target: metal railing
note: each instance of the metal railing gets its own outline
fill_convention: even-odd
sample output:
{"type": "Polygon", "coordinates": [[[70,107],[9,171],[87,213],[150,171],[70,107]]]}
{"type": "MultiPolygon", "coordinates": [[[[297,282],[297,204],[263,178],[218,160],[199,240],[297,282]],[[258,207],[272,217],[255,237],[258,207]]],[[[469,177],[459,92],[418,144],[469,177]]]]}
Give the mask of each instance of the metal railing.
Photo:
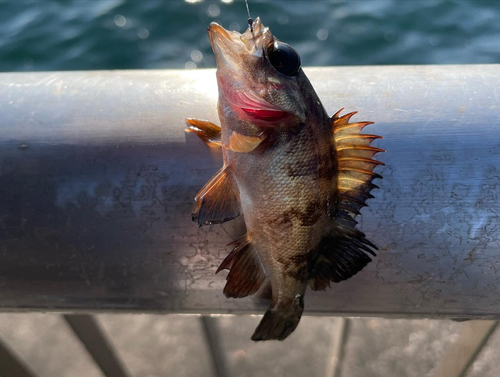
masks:
{"type": "MultiPolygon", "coordinates": [[[[227,300],[221,293],[225,278],[213,273],[228,251],[225,245],[242,234],[242,221],[200,228],[189,218],[194,195],[221,165],[221,156],[213,152],[193,135],[184,134],[186,116],[216,120],[217,89],[213,70],[194,71],[129,71],[30,73],[0,74],[0,310],[65,310],[224,313],[261,312],[267,304],[258,298],[227,300]]],[[[375,260],[361,273],[325,292],[308,292],[305,313],[322,314],[472,318],[499,318],[500,301],[498,297],[500,192],[500,65],[480,66],[428,66],[317,68],[305,69],[326,108],[332,113],[343,107],[360,113],[353,119],[376,121],[369,132],[384,136],[377,144],[388,151],[381,158],[387,165],[378,171],[385,177],[369,206],[363,210],[361,227],[381,249],[375,260]]]]}

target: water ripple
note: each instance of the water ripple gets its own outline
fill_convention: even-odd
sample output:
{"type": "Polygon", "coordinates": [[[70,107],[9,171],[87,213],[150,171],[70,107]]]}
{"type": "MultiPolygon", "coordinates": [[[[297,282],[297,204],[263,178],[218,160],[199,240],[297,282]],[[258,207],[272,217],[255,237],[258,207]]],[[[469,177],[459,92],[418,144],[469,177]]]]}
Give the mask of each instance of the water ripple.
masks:
{"type": "MultiPolygon", "coordinates": [[[[206,28],[211,21],[216,21],[227,27],[242,28],[246,26],[246,9],[241,1],[202,1],[192,2],[151,0],[135,1],[110,0],[90,1],[69,0],[48,2],[24,1],[0,2],[0,71],[164,68],[213,67],[215,63],[206,34],[206,28]]],[[[278,37],[297,48],[305,65],[431,64],[490,63],[500,61],[500,22],[500,8],[495,1],[441,1],[437,0],[411,1],[386,0],[341,2],[329,1],[276,0],[269,2],[255,0],[250,2],[252,15],[259,15],[278,37]]]]}

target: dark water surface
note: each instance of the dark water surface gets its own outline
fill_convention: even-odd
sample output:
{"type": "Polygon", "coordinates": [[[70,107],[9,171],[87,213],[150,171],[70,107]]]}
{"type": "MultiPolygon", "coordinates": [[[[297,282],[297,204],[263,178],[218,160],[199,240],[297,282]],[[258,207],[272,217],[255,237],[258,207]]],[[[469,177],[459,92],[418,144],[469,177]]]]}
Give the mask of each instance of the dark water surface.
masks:
{"type": "MultiPolygon", "coordinates": [[[[0,71],[122,69],[154,68],[213,67],[215,64],[206,34],[206,28],[211,21],[217,21],[227,28],[241,30],[246,27],[246,8],[242,0],[140,0],[130,1],[116,0],[0,1],[0,71]]],[[[341,65],[475,63],[498,63],[500,59],[500,1],[478,1],[472,0],[452,1],[384,0],[354,1],[303,1],[279,0],[265,1],[249,0],[252,16],[261,16],[263,21],[278,37],[294,46],[302,56],[303,65],[341,65]]]]}

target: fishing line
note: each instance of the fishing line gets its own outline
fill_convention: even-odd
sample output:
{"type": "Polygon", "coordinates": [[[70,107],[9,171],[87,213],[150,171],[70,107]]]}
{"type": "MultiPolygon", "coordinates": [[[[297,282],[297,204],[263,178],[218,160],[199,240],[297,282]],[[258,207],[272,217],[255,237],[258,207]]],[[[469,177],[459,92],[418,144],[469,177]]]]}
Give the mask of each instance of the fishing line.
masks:
{"type": "Polygon", "coordinates": [[[248,15],[248,22],[250,29],[250,30],[253,34],[253,19],[251,17],[249,9],[248,0],[245,0],[246,7],[248,15]]]}

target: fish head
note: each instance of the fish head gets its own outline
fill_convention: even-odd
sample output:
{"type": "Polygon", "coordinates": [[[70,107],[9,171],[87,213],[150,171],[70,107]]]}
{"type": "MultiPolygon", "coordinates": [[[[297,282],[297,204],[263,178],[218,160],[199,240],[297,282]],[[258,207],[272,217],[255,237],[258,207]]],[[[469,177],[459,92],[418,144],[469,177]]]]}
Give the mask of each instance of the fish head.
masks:
{"type": "Polygon", "coordinates": [[[219,109],[226,118],[249,122],[260,127],[269,127],[286,120],[289,122],[294,119],[299,122],[305,122],[306,116],[306,102],[303,97],[304,88],[310,85],[301,68],[300,56],[292,47],[274,37],[269,28],[264,26],[258,17],[244,33],[229,31],[216,23],[211,23],[208,29],[209,38],[214,52],[217,64],[217,76],[219,88],[219,109]]]}

